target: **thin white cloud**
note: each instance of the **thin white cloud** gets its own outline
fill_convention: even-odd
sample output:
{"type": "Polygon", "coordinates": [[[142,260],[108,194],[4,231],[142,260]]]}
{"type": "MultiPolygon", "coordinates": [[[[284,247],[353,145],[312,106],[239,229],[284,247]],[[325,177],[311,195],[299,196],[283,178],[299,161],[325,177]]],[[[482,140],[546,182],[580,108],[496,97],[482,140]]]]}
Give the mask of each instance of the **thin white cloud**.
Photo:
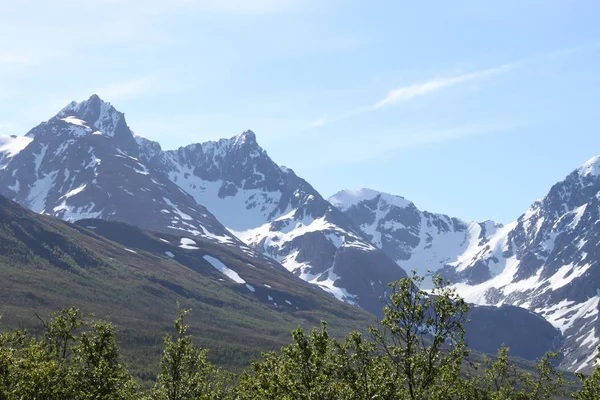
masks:
{"type": "Polygon", "coordinates": [[[347,112],[333,116],[324,115],[311,123],[310,126],[316,128],[342,121],[354,116],[368,112],[372,112],[388,106],[407,101],[439,91],[449,87],[456,86],[469,82],[479,80],[483,80],[492,76],[514,69],[522,63],[520,62],[510,63],[480,71],[449,77],[435,78],[428,81],[401,87],[391,90],[384,98],[372,105],[353,109],[347,112]]]}
{"type": "Polygon", "coordinates": [[[576,53],[598,49],[600,46],[600,42],[595,41],[568,48],[559,50],[534,56],[514,62],[482,70],[455,76],[443,77],[439,77],[426,81],[396,88],[388,92],[388,94],[371,106],[362,107],[331,117],[325,114],[320,118],[312,122],[309,126],[316,128],[344,120],[354,116],[368,112],[376,111],[385,107],[412,100],[419,97],[429,95],[447,88],[475,81],[482,81],[492,77],[521,67],[531,63],[545,61],[557,58],[561,58],[570,56],[576,53]]]}
{"type": "Polygon", "coordinates": [[[516,64],[506,64],[501,66],[466,74],[450,77],[435,78],[428,81],[401,87],[392,90],[382,99],[372,106],[373,109],[378,109],[390,105],[409,100],[435,92],[439,91],[446,88],[477,80],[481,80],[500,73],[505,72],[514,68],[516,64]]]}

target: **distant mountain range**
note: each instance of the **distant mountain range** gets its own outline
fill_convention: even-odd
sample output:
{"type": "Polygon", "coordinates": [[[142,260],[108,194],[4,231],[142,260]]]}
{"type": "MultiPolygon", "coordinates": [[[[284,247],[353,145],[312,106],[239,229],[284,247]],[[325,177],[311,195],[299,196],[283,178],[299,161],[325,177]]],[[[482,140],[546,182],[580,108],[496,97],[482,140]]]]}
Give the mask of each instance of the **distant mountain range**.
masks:
{"type": "Polygon", "coordinates": [[[275,271],[292,274],[342,300],[377,314],[381,308],[379,300],[388,282],[405,276],[413,268],[423,275],[429,270],[448,277],[467,300],[480,305],[515,305],[541,315],[561,332],[549,330],[544,335],[565,348],[562,366],[572,371],[589,369],[599,341],[597,333],[600,279],[597,264],[600,260],[599,245],[600,158],[590,160],[553,187],[545,198],[537,201],[515,222],[504,226],[493,221],[475,222],[423,211],[404,198],[367,189],[342,191],[325,200],[312,186],[289,169],[275,164],[260,146],[251,130],[229,139],[190,145],[166,152],[155,142],[134,134],[127,125],[124,115],[94,95],[84,102],[67,104],[56,116],[32,129],[25,137],[0,137],[0,193],[37,212],[72,221],[90,218],[123,222],[151,231],[232,249],[275,271]]]}
{"type": "Polygon", "coordinates": [[[356,191],[345,190],[335,195],[329,200],[341,210],[371,238],[372,242],[405,269],[415,269],[424,275],[428,268],[455,283],[459,293],[472,303],[486,305],[516,305],[541,314],[565,335],[563,367],[573,370],[584,370],[592,365],[598,343],[598,311],[600,294],[600,157],[595,157],[576,169],[562,181],[553,186],[547,196],[537,201],[516,221],[505,226],[489,221],[478,223],[420,211],[413,203],[400,197],[365,189],[356,191]]]}

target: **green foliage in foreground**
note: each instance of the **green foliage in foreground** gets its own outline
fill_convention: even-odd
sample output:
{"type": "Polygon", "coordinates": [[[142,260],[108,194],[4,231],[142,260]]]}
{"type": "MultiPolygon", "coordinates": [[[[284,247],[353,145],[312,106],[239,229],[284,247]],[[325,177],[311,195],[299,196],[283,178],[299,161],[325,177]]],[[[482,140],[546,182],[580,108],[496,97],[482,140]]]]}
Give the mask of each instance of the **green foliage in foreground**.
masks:
{"type": "MultiPolygon", "coordinates": [[[[469,352],[464,339],[464,327],[469,306],[440,278],[435,278],[433,291],[428,293],[420,289],[423,278],[414,275],[390,284],[391,291],[385,299],[384,318],[371,328],[369,338],[357,331],[350,333],[342,343],[331,337],[324,321],[320,330],[314,329],[308,334],[299,328],[293,332],[293,343],[279,351],[266,353],[247,370],[237,377],[213,365],[207,359],[207,350],[196,348],[184,320],[190,310],[181,310],[175,322],[176,335],[166,335],[159,374],[152,390],[142,390],[123,363],[116,343],[114,326],[106,321],[96,320],[74,308],[62,310],[52,315],[49,322],[42,321],[46,332],[40,337],[35,337],[22,330],[0,335],[0,400],[34,399],[133,400],[335,400],[412,399],[453,400],[457,399],[494,400],[539,400],[565,397],[570,386],[550,361],[557,353],[549,353],[538,362],[536,373],[524,372],[510,362],[507,348],[501,348],[495,358],[485,358],[480,366],[468,362],[469,352]]],[[[600,399],[600,366],[589,376],[579,374],[581,389],[568,394],[575,399],[600,399]]]]}

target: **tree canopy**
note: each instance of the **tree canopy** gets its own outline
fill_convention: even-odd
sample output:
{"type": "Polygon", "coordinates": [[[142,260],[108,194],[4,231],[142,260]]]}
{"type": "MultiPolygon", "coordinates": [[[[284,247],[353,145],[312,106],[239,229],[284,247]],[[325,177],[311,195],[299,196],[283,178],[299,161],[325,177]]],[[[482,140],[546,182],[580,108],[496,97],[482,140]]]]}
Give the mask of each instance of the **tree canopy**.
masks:
{"type": "Polygon", "coordinates": [[[108,321],[96,319],[74,308],[59,310],[47,321],[40,318],[45,333],[35,336],[22,329],[0,334],[0,400],[34,399],[133,400],[348,400],[399,399],[420,400],[501,399],[534,400],[565,398],[588,400],[600,398],[600,366],[589,375],[577,374],[579,381],[576,386],[567,381],[551,362],[559,353],[549,353],[538,361],[535,371],[526,371],[511,362],[508,348],[503,346],[496,356],[487,356],[479,363],[472,362],[465,338],[464,324],[468,319],[469,305],[440,277],[433,278],[433,289],[426,291],[422,289],[423,278],[414,275],[389,284],[389,292],[382,298],[384,317],[366,333],[352,331],[340,342],[328,334],[326,321],[307,334],[301,327],[293,331],[291,344],[278,351],[265,353],[247,370],[236,376],[212,365],[206,358],[208,350],[196,347],[184,320],[191,310],[181,308],[174,322],[175,335],[167,333],[154,387],[147,389],[141,387],[123,362],[117,345],[115,327],[108,321]]]}

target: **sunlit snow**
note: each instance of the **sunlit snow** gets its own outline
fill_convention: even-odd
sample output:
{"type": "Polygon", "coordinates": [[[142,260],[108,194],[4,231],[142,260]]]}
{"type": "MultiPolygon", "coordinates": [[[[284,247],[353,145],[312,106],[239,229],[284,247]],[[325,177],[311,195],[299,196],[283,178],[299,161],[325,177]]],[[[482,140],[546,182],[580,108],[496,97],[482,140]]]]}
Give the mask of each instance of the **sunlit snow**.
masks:
{"type": "Polygon", "coordinates": [[[187,238],[181,238],[180,241],[180,248],[191,250],[197,250],[198,248],[196,243],[194,240],[187,238]]]}
{"type": "Polygon", "coordinates": [[[13,157],[29,145],[29,144],[34,139],[26,136],[18,136],[0,135],[0,154],[3,153],[7,157],[13,157]]]}
{"type": "Polygon", "coordinates": [[[240,284],[244,284],[247,282],[239,276],[236,272],[226,266],[218,259],[208,255],[202,257],[214,267],[230,279],[235,282],[240,284]]]}

